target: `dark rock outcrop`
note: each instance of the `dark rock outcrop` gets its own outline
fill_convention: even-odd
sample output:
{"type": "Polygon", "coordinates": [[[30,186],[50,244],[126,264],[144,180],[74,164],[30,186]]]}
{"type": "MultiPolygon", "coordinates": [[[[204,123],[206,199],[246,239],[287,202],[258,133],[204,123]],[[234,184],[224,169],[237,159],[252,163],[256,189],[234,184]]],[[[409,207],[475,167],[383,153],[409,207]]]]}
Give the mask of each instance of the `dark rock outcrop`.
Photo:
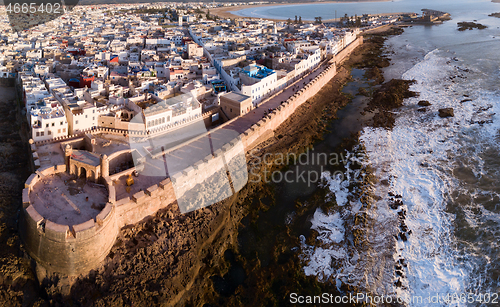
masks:
{"type": "Polygon", "coordinates": [[[478,23],[472,22],[459,22],[457,23],[458,29],[458,31],[472,30],[476,28],[482,30],[480,29],[485,29],[488,27],[486,26],[478,23]]]}
{"type": "Polygon", "coordinates": [[[383,85],[373,93],[372,99],[364,110],[367,111],[372,111],[379,110],[372,119],[373,123],[371,125],[375,127],[393,128],[395,121],[392,110],[402,106],[405,98],[415,97],[419,94],[409,89],[412,84],[415,83],[415,80],[409,80],[393,79],[383,85]]]}
{"type": "Polygon", "coordinates": [[[428,106],[433,105],[428,101],[424,100],[420,100],[418,103],[419,106],[428,106]]]}
{"type": "Polygon", "coordinates": [[[452,108],[444,108],[437,110],[439,111],[439,115],[441,118],[452,117],[454,116],[454,109],[452,108]]]}

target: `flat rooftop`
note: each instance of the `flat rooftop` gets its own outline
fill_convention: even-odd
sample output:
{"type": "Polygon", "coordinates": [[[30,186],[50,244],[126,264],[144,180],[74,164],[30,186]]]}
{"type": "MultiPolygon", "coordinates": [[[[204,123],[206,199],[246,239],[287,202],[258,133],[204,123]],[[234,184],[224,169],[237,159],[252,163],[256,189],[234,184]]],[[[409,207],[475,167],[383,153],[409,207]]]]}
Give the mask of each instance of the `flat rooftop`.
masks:
{"type": "Polygon", "coordinates": [[[90,165],[95,166],[99,166],[100,164],[100,157],[97,155],[85,150],[73,150],[73,153],[71,154],[71,158],[76,161],[90,165]]]}
{"type": "Polygon", "coordinates": [[[252,64],[252,65],[247,66],[242,69],[242,73],[243,73],[253,78],[262,79],[276,72],[273,70],[266,67],[265,66],[252,64]]]}
{"type": "Polygon", "coordinates": [[[251,97],[249,96],[233,92],[231,92],[222,96],[223,97],[230,100],[235,101],[240,103],[245,101],[251,97]]]}
{"type": "Polygon", "coordinates": [[[96,217],[104,207],[108,199],[108,192],[104,186],[87,182],[82,178],[76,179],[72,176],[66,173],[60,173],[44,177],[33,187],[33,191],[30,194],[30,202],[39,214],[45,218],[55,223],[63,225],[76,225],[87,221],[96,217]]]}

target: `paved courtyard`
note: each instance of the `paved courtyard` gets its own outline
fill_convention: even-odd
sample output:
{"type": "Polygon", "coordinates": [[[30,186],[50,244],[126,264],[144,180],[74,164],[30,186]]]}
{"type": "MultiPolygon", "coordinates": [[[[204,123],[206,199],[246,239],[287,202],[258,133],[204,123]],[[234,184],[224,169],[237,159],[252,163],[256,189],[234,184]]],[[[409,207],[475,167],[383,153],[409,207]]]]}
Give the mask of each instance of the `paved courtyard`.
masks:
{"type": "Polygon", "coordinates": [[[63,225],[76,225],[87,221],[96,217],[103,208],[108,199],[108,195],[106,187],[87,182],[82,178],[76,180],[67,173],[59,173],[54,175],[46,176],[37,183],[30,194],[30,200],[37,212],[45,218],[53,222],[63,225]]]}

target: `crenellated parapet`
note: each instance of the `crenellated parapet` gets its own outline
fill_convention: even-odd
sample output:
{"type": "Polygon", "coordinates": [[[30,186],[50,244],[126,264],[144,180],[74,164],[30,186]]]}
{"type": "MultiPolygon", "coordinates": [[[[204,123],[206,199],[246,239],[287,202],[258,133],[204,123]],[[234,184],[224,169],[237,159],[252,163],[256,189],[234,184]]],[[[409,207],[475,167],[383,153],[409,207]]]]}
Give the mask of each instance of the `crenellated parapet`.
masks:
{"type": "MultiPolygon", "coordinates": [[[[337,55],[332,64],[324,69],[321,73],[265,117],[258,121],[241,134],[231,135],[209,155],[173,174],[168,178],[159,178],[157,183],[126,193],[118,191],[120,179],[135,172],[137,166],[123,170],[116,166],[133,154],[130,149],[99,157],[99,167],[95,170],[100,179],[98,185],[107,192],[99,211],[90,218],[81,221],[84,211],[81,206],[89,206],[91,201],[82,200],[78,203],[78,193],[72,196],[47,184],[47,188],[52,188],[54,205],[63,200],[75,210],[82,210],[81,216],[73,212],[76,223],[65,223],[51,218],[50,213],[44,214],[37,209],[37,201],[43,201],[44,190],[39,186],[51,181],[54,176],[71,173],[69,159],[73,151],[66,153],[66,164],[40,168],[27,179],[22,195],[23,207],[19,227],[21,236],[29,254],[42,267],[47,271],[69,275],[83,274],[96,267],[106,257],[114,243],[121,227],[136,223],[164,208],[177,203],[182,213],[200,208],[198,203],[189,201],[193,196],[201,205],[209,205],[222,200],[243,188],[247,181],[247,168],[245,154],[263,138],[271,133],[290,117],[302,104],[312,97],[332,78],[336,75],[336,64],[349,55],[355,47],[362,43],[362,38],[358,38],[343,51],[337,55]]],[[[34,155],[39,144],[30,144],[34,155]]],[[[109,132],[109,128],[99,129],[103,132],[109,132]]],[[[130,132],[130,136],[141,135],[130,132]]],[[[223,129],[225,125],[221,125],[218,129],[223,129]]]]}
{"type": "MultiPolygon", "coordinates": [[[[116,220],[115,206],[108,201],[102,210],[93,218],[83,222],[72,225],[65,225],[54,222],[49,217],[43,216],[36,210],[32,199],[37,200],[34,189],[38,183],[43,184],[42,180],[66,171],[66,165],[58,165],[42,169],[30,176],[26,182],[23,191],[23,208],[19,226],[21,236],[25,244],[26,249],[31,257],[36,260],[39,265],[48,272],[61,273],[65,275],[78,275],[96,267],[106,256],[114,243],[118,232],[118,224],[116,220]]],[[[57,192],[54,192],[54,198],[58,197],[57,192]]]]}

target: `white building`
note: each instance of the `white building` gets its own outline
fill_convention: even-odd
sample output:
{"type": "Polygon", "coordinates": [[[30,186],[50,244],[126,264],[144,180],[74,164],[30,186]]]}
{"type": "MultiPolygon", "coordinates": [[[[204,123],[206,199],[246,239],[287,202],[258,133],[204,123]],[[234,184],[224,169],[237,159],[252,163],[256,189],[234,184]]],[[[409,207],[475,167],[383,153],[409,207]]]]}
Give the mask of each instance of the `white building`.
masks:
{"type": "Polygon", "coordinates": [[[302,73],[313,68],[319,64],[321,60],[321,50],[319,46],[311,46],[307,47],[303,47],[299,49],[297,57],[301,61],[296,66],[295,70],[297,75],[302,73]]]}
{"type": "Polygon", "coordinates": [[[71,135],[92,129],[97,127],[98,115],[96,112],[97,108],[94,104],[79,98],[67,87],[65,88],[58,88],[53,91],[54,97],[60,102],[64,109],[68,124],[68,134],[71,135]]]}
{"type": "Polygon", "coordinates": [[[37,50],[33,50],[26,52],[26,58],[29,59],[42,59],[43,55],[43,50],[41,49],[35,49],[37,50]]]}
{"type": "Polygon", "coordinates": [[[35,141],[49,140],[54,138],[68,135],[68,125],[64,110],[60,103],[53,98],[45,98],[43,102],[35,106],[29,111],[32,134],[32,139],[35,141]]]}
{"type": "Polygon", "coordinates": [[[198,100],[190,94],[184,94],[179,96],[174,97],[161,101],[156,104],[144,109],[144,121],[146,130],[151,130],[174,124],[184,123],[199,117],[202,115],[202,107],[198,100]]]}
{"type": "Polygon", "coordinates": [[[9,70],[4,66],[0,66],[0,77],[3,78],[8,78],[9,76],[9,70]]]}
{"type": "Polygon", "coordinates": [[[69,126],[69,134],[76,134],[90,129],[97,128],[98,124],[98,115],[96,112],[96,106],[90,103],[82,101],[78,101],[77,105],[70,106],[72,112],[67,112],[68,116],[67,115],[69,126]]]}
{"type": "Polygon", "coordinates": [[[19,78],[21,82],[23,89],[23,94],[24,102],[28,111],[31,110],[31,106],[33,106],[41,100],[52,96],[46,88],[44,83],[37,77],[29,75],[19,74],[19,78]]]}
{"type": "Polygon", "coordinates": [[[94,65],[92,66],[87,67],[83,70],[83,74],[87,76],[95,76],[95,77],[104,79],[108,78],[109,74],[109,68],[104,66],[100,66],[94,65]]]}
{"type": "Polygon", "coordinates": [[[37,64],[36,66],[35,64],[34,70],[35,74],[42,76],[44,76],[48,75],[50,71],[50,67],[47,65],[43,65],[37,64]]]}
{"type": "Polygon", "coordinates": [[[241,87],[241,93],[245,95],[250,96],[254,105],[262,101],[266,97],[272,93],[273,93],[277,85],[277,74],[272,70],[264,66],[254,64],[244,67],[240,73],[241,87]]]}
{"type": "Polygon", "coordinates": [[[191,42],[187,43],[187,50],[188,58],[200,57],[203,56],[204,50],[203,52],[203,47],[194,42],[191,42]]]}
{"type": "Polygon", "coordinates": [[[328,55],[335,55],[341,51],[343,43],[342,40],[337,40],[334,39],[330,40],[326,40],[321,42],[320,44],[325,50],[325,54],[328,55]]]}
{"type": "Polygon", "coordinates": [[[48,78],[50,79],[46,79],[45,82],[46,86],[49,91],[49,92],[53,92],[55,89],[62,88],[67,86],[65,82],[60,78],[48,78]]]}

